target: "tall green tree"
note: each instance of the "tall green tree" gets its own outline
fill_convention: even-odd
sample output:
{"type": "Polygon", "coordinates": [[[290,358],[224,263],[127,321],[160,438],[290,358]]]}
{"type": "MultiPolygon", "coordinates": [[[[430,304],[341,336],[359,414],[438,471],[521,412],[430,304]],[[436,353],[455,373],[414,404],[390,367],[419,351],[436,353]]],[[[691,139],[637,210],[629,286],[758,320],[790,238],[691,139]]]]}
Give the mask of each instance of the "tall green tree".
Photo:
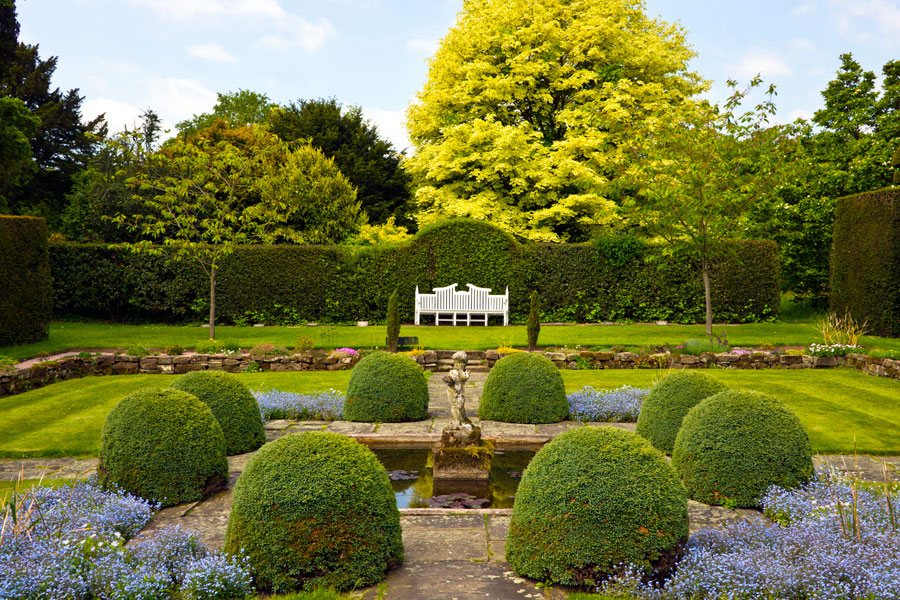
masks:
{"type": "MultiPolygon", "coordinates": [[[[334,243],[354,233],[360,221],[358,204],[354,206],[354,190],[329,160],[317,150],[306,146],[292,149],[261,127],[248,127],[245,141],[254,151],[248,152],[226,139],[215,141],[209,137],[178,138],[144,158],[144,165],[125,183],[136,192],[132,198],[139,210],[117,214],[113,220],[118,226],[129,228],[136,240],[119,244],[136,253],[163,255],[173,261],[190,261],[198,264],[209,278],[209,329],[211,339],[215,336],[216,275],[221,262],[241,244],[283,241],[334,243]],[[259,198],[255,202],[247,204],[247,197],[259,198]]],[[[127,138],[120,153],[133,152],[133,146],[127,138]]]]}
{"type": "Polygon", "coordinates": [[[333,159],[340,170],[357,189],[357,197],[372,224],[385,224],[392,216],[400,226],[410,226],[412,222],[408,215],[410,196],[410,177],[401,167],[401,156],[390,142],[381,137],[375,125],[365,119],[359,106],[344,107],[334,98],[329,99],[303,100],[273,110],[270,118],[271,130],[282,139],[289,142],[305,139],[333,159]]]}
{"type": "Polygon", "coordinates": [[[616,177],[617,167],[632,158],[624,151],[626,137],[641,129],[636,126],[668,106],[676,106],[705,87],[699,77],[686,69],[692,53],[680,28],[647,17],[639,0],[568,0],[465,0],[455,26],[446,34],[430,64],[428,79],[408,113],[408,128],[416,153],[407,160],[415,182],[416,217],[421,225],[449,216],[464,216],[490,221],[519,236],[542,241],[583,241],[598,227],[615,221],[617,208],[608,195],[610,180],[616,177]]]}
{"type": "Polygon", "coordinates": [[[15,193],[20,186],[31,178],[35,169],[29,138],[35,134],[40,124],[40,120],[29,112],[22,101],[14,98],[0,97],[0,213],[9,212],[9,195],[15,193]]]}
{"type": "Polygon", "coordinates": [[[266,95],[248,90],[240,89],[234,92],[217,93],[217,101],[211,113],[202,113],[198,115],[193,115],[191,119],[177,123],[175,128],[182,134],[193,134],[210,127],[218,120],[222,120],[230,127],[235,128],[268,122],[271,111],[275,106],[266,95]]]}
{"type": "Polygon", "coordinates": [[[893,177],[890,160],[900,136],[900,61],[890,61],[883,66],[880,91],[874,72],[865,70],[849,53],[839,56],[840,64],[835,76],[822,92],[823,107],[814,114],[811,122],[804,123],[799,137],[804,152],[797,155],[796,177],[767,200],[758,204],[751,211],[750,232],[756,235],[768,237],[779,243],[784,288],[795,292],[798,300],[814,308],[823,309],[828,305],[829,263],[835,198],[891,185],[893,177]]]}
{"type": "Polygon", "coordinates": [[[741,103],[749,91],[761,85],[760,78],[755,78],[746,90],[737,90],[735,82],[729,81],[733,94],[721,108],[704,102],[689,102],[656,123],[649,137],[636,136],[631,149],[641,158],[629,165],[628,174],[641,189],[632,207],[650,231],[666,240],[668,249],[692,260],[700,272],[704,289],[707,335],[712,336],[712,303],[710,271],[715,261],[725,255],[725,241],[732,238],[742,229],[749,208],[777,190],[783,184],[793,145],[794,132],[791,126],[771,126],[768,122],[775,112],[774,86],[769,87],[768,98],[747,112],[739,113],[741,103]]]}
{"type": "Polygon", "coordinates": [[[158,149],[161,126],[158,115],[152,109],[146,109],[142,114],[138,127],[132,130],[126,129],[114,135],[102,145],[90,161],[87,168],[75,175],[72,190],[67,198],[67,205],[63,216],[61,230],[67,239],[82,242],[118,243],[136,241],[141,235],[116,226],[109,218],[119,213],[131,214],[143,211],[143,203],[134,200],[134,192],[127,183],[129,179],[151,168],[147,158],[158,149]]]}
{"type": "Polygon", "coordinates": [[[95,151],[98,138],[106,134],[106,126],[102,115],[86,123],[82,122],[81,113],[82,98],[76,89],[63,93],[57,88],[51,90],[51,80],[57,64],[57,57],[41,60],[37,46],[18,42],[19,27],[15,17],[15,3],[11,0],[0,0],[0,79],[0,97],[20,99],[30,113],[40,120],[40,124],[29,140],[35,166],[34,175],[26,181],[21,181],[8,195],[6,210],[18,214],[32,214],[46,217],[52,230],[58,228],[65,205],[66,194],[70,191],[75,174],[82,170],[95,151]]]}

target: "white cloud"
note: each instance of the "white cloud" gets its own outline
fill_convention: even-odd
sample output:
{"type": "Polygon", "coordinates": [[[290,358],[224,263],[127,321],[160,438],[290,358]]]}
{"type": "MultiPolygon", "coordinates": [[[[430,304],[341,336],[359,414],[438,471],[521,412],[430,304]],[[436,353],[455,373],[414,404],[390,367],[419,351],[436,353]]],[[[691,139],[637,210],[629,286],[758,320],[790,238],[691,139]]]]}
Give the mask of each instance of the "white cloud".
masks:
{"type": "Polygon", "coordinates": [[[186,19],[223,17],[242,18],[252,17],[270,19],[281,19],[287,14],[276,0],[130,0],[133,5],[145,7],[156,12],[163,18],[186,19]]]}
{"type": "Polygon", "coordinates": [[[816,48],[815,44],[810,40],[806,38],[792,38],[789,43],[789,49],[793,52],[807,54],[814,52],[816,48]]]}
{"type": "Polygon", "coordinates": [[[810,14],[816,11],[817,7],[817,2],[813,0],[814,1],[809,1],[799,4],[792,9],[791,10],[791,14],[795,16],[802,16],[810,14]]]}
{"type": "Polygon", "coordinates": [[[739,64],[734,66],[734,68],[739,76],[745,79],[749,79],[759,74],[763,79],[768,81],[779,76],[788,76],[792,74],[792,70],[788,64],[776,53],[771,50],[763,48],[753,48],[744,57],[739,64]]]}
{"type": "Polygon", "coordinates": [[[217,95],[195,80],[154,76],[148,79],[148,90],[144,96],[148,105],[158,112],[165,122],[172,125],[180,121],[191,118],[195,114],[211,111],[217,100],[217,95]]]}
{"type": "Polygon", "coordinates": [[[314,23],[295,15],[291,15],[281,27],[285,32],[264,36],[258,40],[258,45],[278,50],[285,50],[295,48],[301,48],[309,52],[313,52],[319,49],[327,39],[335,35],[335,31],[327,20],[321,19],[314,23]]]}
{"type": "Polygon", "coordinates": [[[85,122],[89,121],[98,116],[105,113],[106,120],[109,126],[109,133],[120,132],[126,128],[133,129],[137,123],[142,110],[135,106],[127,103],[104,97],[86,99],[82,105],[82,115],[85,122]]]}
{"type": "Polygon", "coordinates": [[[314,22],[297,14],[286,11],[277,0],[128,0],[134,5],[147,8],[155,12],[163,19],[191,20],[230,19],[240,21],[242,26],[253,25],[268,31],[257,41],[260,46],[281,50],[299,48],[312,52],[318,50],[336,32],[331,24],[322,17],[314,22]]]}
{"type": "Polygon", "coordinates": [[[405,44],[405,50],[413,52],[423,52],[429,55],[433,55],[436,51],[438,47],[438,40],[428,40],[421,38],[411,38],[405,44]]]}
{"type": "Polygon", "coordinates": [[[363,107],[363,115],[374,124],[377,128],[379,135],[392,143],[396,151],[400,152],[406,149],[411,149],[411,143],[408,137],[406,126],[406,118],[404,110],[395,111],[372,107],[371,108],[363,107]]]}
{"type": "Polygon", "coordinates": [[[900,29],[900,6],[897,2],[885,0],[828,0],[829,16],[840,35],[846,38],[862,41],[871,41],[876,40],[884,46],[895,47],[900,45],[900,38],[897,34],[900,29]]]}
{"type": "Polygon", "coordinates": [[[195,45],[187,48],[188,55],[192,57],[208,60],[213,62],[228,63],[235,63],[235,58],[229,52],[219,45],[214,43],[207,43],[205,44],[195,45]]]}

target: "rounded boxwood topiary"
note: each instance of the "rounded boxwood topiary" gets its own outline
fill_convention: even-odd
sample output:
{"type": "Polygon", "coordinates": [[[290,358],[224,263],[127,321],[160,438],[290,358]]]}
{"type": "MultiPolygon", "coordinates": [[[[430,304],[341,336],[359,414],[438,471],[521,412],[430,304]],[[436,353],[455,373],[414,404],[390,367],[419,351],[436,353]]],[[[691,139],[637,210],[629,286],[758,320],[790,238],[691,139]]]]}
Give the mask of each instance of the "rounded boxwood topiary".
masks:
{"type": "Polygon", "coordinates": [[[116,485],[133,494],[167,506],[200,499],[225,486],[228,478],[228,466],[225,453],[225,440],[221,427],[208,406],[187,392],[168,388],[139,390],[123,398],[107,416],[102,434],[98,474],[100,483],[107,486],[116,485]]]}
{"type": "Polygon", "coordinates": [[[688,411],[706,398],[728,389],[726,385],[706,374],[698,371],[685,370],[670,374],[654,386],[644,399],[637,420],[636,433],[648,439],[654,447],[668,454],[672,452],[676,436],[684,418],[688,411]]]}
{"type": "Polygon", "coordinates": [[[677,475],[662,453],[652,447],[647,440],[628,431],[606,426],[574,429],[557,436],[537,453],[524,472],[516,495],[506,545],[506,557],[516,574],[539,580],[571,585],[594,585],[618,571],[623,563],[653,570],[653,578],[660,579],[666,576],[682,553],[688,534],[687,495],[677,475]]]}
{"type": "Polygon", "coordinates": [[[371,585],[382,580],[387,569],[403,559],[399,513],[387,473],[371,451],[350,438],[332,432],[308,432],[284,437],[260,449],[250,460],[234,488],[233,503],[226,534],[225,550],[234,553],[244,552],[248,556],[258,587],[281,592],[302,588],[331,587],[341,590],[371,585]]]}
{"type": "Polygon", "coordinates": [[[519,352],[507,356],[498,361],[491,370],[485,382],[480,402],[478,414],[481,419],[515,423],[550,423],[562,421],[568,416],[568,403],[561,374],[551,361],[542,355],[523,352],[519,352]]]}
{"type": "Polygon", "coordinates": [[[173,381],[172,387],[192,394],[208,405],[221,426],[225,437],[227,454],[231,455],[249,452],[257,449],[265,443],[265,434],[258,403],[247,387],[231,374],[219,371],[192,371],[173,381]]]}
{"type": "Polygon", "coordinates": [[[344,420],[371,422],[400,422],[427,419],[429,397],[427,381],[422,370],[415,361],[406,356],[382,352],[375,352],[361,359],[351,372],[343,414],[344,420]]]}
{"type": "Polygon", "coordinates": [[[798,418],[776,398],[754,391],[732,389],[707,398],[688,412],[677,435],[673,452],[672,463],[680,474],[691,498],[709,504],[731,504],[741,507],[756,506],[759,497],[772,485],[791,488],[803,483],[813,474],[812,454],[807,434],[798,418]]]}

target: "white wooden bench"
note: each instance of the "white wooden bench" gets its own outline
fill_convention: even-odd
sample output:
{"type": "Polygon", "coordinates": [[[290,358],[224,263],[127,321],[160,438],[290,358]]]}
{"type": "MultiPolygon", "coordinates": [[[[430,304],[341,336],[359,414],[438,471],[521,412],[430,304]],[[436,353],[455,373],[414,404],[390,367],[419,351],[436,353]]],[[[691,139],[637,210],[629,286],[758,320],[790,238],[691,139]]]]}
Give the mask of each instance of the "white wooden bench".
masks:
{"type": "Polygon", "coordinates": [[[478,287],[467,283],[468,291],[458,291],[456,282],[448,286],[434,289],[432,294],[421,294],[417,285],[415,295],[415,325],[419,325],[421,315],[434,315],[436,326],[443,323],[457,325],[464,321],[466,325],[479,324],[486,326],[490,315],[503,315],[504,326],[508,325],[509,299],[508,286],[504,295],[490,295],[491,289],[478,287]]]}

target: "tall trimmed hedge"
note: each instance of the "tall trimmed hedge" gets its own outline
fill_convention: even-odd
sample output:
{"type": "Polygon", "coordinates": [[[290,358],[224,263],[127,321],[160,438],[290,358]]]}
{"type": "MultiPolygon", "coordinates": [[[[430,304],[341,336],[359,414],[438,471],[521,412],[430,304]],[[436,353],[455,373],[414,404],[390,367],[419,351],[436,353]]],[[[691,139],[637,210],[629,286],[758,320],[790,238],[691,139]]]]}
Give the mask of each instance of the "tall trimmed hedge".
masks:
{"type": "Polygon", "coordinates": [[[0,216],[0,346],[13,345],[41,341],[48,337],[50,320],[53,306],[51,271],[48,255],[48,230],[45,219],[19,216],[0,216]]]}
{"type": "Polygon", "coordinates": [[[831,261],[831,309],[840,314],[848,311],[858,322],[867,321],[870,332],[880,336],[900,337],[900,188],[887,188],[842,198],[836,201],[833,243],[831,261]]]}
{"type": "MultiPolygon", "coordinates": [[[[250,313],[270,314],[269,323],[287,315],[302,319],[327,322],[385,319],[389,296],[397,288],[400,299],[400,318],[405,322],[413,319],[413,298],[416,285],[423,292],[453,283],[472,283],[502,293],[509,286],[511,321],[524,323],[529,307],[529,294],[534,289],[540,294],[542,321],[660,320],[700,322],[704,319],[703,290],[699,275],[685,260],[663,256],[659,248],[627,238],[610,238],[602,244],[520,244],[510,235],[484,222],[459,219],[424,228],[408,244],[360,248],[309,246],[257,246],[240,248],[222,264],[217,275],[217,315],[227,323],[250,313]]],[[[52,246],[52,268],[58,282],[54,301],[59,315],[110,318],[127,321],[185,321],[203,317],[208,284],[200,270],[186,263],[167,265],[162,257],[136,256],[98,246],[65,244],[52,246]]],[[[714,318],[718,321],[741,322],[765,320],[776,315],[779,303],[779,270],[776,244],[764,241],[735,242],[733,255],[713,271],[714,318]]]]}

